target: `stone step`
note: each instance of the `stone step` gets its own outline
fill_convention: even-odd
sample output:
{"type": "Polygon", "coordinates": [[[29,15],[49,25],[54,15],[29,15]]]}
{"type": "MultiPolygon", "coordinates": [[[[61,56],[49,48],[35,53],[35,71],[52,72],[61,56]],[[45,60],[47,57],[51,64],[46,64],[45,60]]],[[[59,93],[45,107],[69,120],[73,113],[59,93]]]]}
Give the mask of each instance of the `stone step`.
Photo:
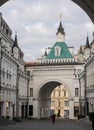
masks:
{"type": "Polygon", "coordinates": [[[0,126],[13,125],[17,124],[14,122],[16,121],[9,120],[1,116],[0,117],[0,126]]]}

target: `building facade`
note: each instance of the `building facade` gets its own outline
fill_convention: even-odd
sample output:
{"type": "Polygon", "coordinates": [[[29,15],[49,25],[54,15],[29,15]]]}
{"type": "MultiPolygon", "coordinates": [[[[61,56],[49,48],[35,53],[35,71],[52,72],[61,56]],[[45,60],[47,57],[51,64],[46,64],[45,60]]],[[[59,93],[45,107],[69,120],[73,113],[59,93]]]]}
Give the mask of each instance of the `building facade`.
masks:
{"type": "MultiPolygon", "coordinates": [[[[62,25],[62,22],[60,21],[59,27],[56,34],[57,36],[57,41],[53,46],[45,50],[45,54],[41,58],[37,59],[35,63],[26,63],[26,70],[30,77],[29,92],[30,97],[29,98],[29,114],[31,111],[31,113],[30,117],[37,118],[44,118],[49,117],[52,111],[54,111],[59,114],[60,114],[64,117],[65,116],[69,118],[70,119],[74,119],[79,113],[79,76],[78,76],[83,70],[83,66],[84,62],[76,60],[75,59],[73,56],[73,49],[69,49],[66,43],[65,42],[65,34],[64,29],[62,25]],[[56,90],[54,90],[54,89],[59,86],[64,86],[68,95],[68,97],[67,98],[63,97],[63,102],[60,100],[59,102],[57,101],[56,105],[62,103],[62,108],[64,107],[64,108],[62,112],[60,111],[60,107],[57,107],[57,110],[54,106],[52,109],[51,102],[51,93],[56,90]],[[65,100],[65,102],[70,105],[65,107],[64,106],[64,102],[65,100]]],[[[52,97],[52,101],[54,98],[56,97],[52,97]]]]}
{"type": "Polygon", "coordinates": [[[87,116],[89,112],[94,112],[94,32],[93,35],[93,40],[90,45],[88,40],[87,38],[86,45],[86,52],[85,50],[86,58],[85,56],[86,60],[84,67],[84,72],[83,70],[82,75],[81,73],[79,79],[80,81],[80,91],[81,95],[80,93],[81,102],[81,106],[82,106],[84,103],[85,109],[81,109],[83,108],[81,107],[80,108],[81,111],[80,112],[85,114],[87,116]]]}
{"type": "Polygon", "coordinates": [[[62,85],[61,85],[57,87],[52,91],[51,98],[51,114],[55,113],[57,116],[57,117],[68,118],[69,118],[69,94],[67,90],[65,89],[67,88],[62,85]]]}
{"type": "Polygon", "coordinates": [[[90,46],[88,36],[86,41],[86,45],[81,47],[77,55],[74,55],[73,51],[73,47],[68,47],[65,41],[65,34],[63,26],[61,20],[56,34],[57,36],[57,40],[53,47],[47,48],[44,55],[40,58],[35,61],[36,62],[25,63],[23,59],[24,55],[22,51],[19,47],[17,37],[17,32],[15,35],[15,40],[12,39],[12,31],[3,18],[0,12],[0,116],[9,117],[12,119],[14,117],[29,118],[27,117],[36,118],[45,118],[50,116],[54,112],[56,114],[65,118],[74,119],[79,113],[84,115],[89,112],[94,111],[94,82],[93,83],[94,75],[94,38],[90,46]]]}
{"type": "Polygon", "coordinates": [[[25,72],[25,70],[23,58],[23,53],[21,49],[19,48],[17,39],[17,35],[16,33],[15,38],[13,41],[12,36],[12,32],[10,28],[7,24],[3,18],[1,12],[0,15],[0,115],[6,117],[10,117],[11,119],[16,116],[20,116],[22,117],[26,115],[22,114],[27,112],[19,112],[22,111],[26,111],[25,108],[20,108],[18,110],[19,104],[26,106],[27,102],[27,84],[28,80],[27,76],[25,72]]]}

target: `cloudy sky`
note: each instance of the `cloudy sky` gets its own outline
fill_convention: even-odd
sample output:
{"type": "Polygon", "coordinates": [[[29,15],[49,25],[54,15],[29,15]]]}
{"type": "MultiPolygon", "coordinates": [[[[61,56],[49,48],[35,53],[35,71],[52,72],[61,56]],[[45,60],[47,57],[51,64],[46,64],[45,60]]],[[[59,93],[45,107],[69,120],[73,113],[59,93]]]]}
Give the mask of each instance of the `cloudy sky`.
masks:
{"type": "Polygon", "coordinates": [[[13,33],[14,34],[12,36],[14,40],[15,31],[17,31],[19,45],[24,53],[24,60],[27,61],[31,61],[36,59],[40,57],[44,54],[45,48],[53,46],[57,39],[56,40],[56,35],[57,29],[59,25],[60,19],[60,13],[62,13],[62,23],[65,30],[66,36],[66,42],[68,46],[74,46],[75,50],[77,50],[78,49],[80,45],[84,45],[86,41],[87,34],[88,34],[90,42],[92,41],[92,33],[94,30],[94,26],[90,19],[83,10],[70,0],[11,0],[5,4],[1,7],[0,8],[0,12],[2,12],[4,18],[10,27],[13,33]]]}

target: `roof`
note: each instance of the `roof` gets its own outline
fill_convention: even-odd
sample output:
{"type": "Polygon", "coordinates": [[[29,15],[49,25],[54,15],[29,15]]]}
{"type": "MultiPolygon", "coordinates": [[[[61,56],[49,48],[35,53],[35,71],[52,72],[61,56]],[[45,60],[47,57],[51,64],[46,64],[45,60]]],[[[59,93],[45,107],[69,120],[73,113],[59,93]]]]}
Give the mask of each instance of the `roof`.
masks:
{"type": "Polygon", "coordinates": [[[25,62],[25,66],[28,67],[40,64],[37,62],[25,62]]]}
{"type": "Polygon", "coordinates": [[[56,42],[55,44],[49,53],[47,57],[47,59],[56,59],[69,58],[73,58],[72,55],[69,50],[66,44],[67,43],[61,42],[56,42]],[[55,55],[55,47],[60,47],[60,55],[58,56],[55,55]]]}
{"type": "Polygon", "coordinates": [[[87,35],[86,44],[85,48],[90,48],[89,43],[89,39],[87,35]]]}
{"type": "Polygon", "coordinates": [[[62,24],[60,20],[59,29],[58,27],[56,35],[59,33],[63,34],[64,35],[65,35],[64,28],[63,29],[62,24]]]}

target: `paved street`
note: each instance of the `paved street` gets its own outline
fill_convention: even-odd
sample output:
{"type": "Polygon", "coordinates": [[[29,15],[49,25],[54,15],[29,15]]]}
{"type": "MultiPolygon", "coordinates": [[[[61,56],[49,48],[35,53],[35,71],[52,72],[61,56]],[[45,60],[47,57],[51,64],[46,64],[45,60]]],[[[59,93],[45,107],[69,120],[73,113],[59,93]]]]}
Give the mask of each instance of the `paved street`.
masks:
{"type": "Polygon", "coordinates": [[[92,130],[92,126],[87,124],[79,123],[77,121],[67,120],[56,120],[56,123],[54,124],[51,123],[51,120],[31,120],[27,121],[20,123],[16,123],[16,125],[12,125],[8,126],[0,127],[0,130],[92,130]]]}

